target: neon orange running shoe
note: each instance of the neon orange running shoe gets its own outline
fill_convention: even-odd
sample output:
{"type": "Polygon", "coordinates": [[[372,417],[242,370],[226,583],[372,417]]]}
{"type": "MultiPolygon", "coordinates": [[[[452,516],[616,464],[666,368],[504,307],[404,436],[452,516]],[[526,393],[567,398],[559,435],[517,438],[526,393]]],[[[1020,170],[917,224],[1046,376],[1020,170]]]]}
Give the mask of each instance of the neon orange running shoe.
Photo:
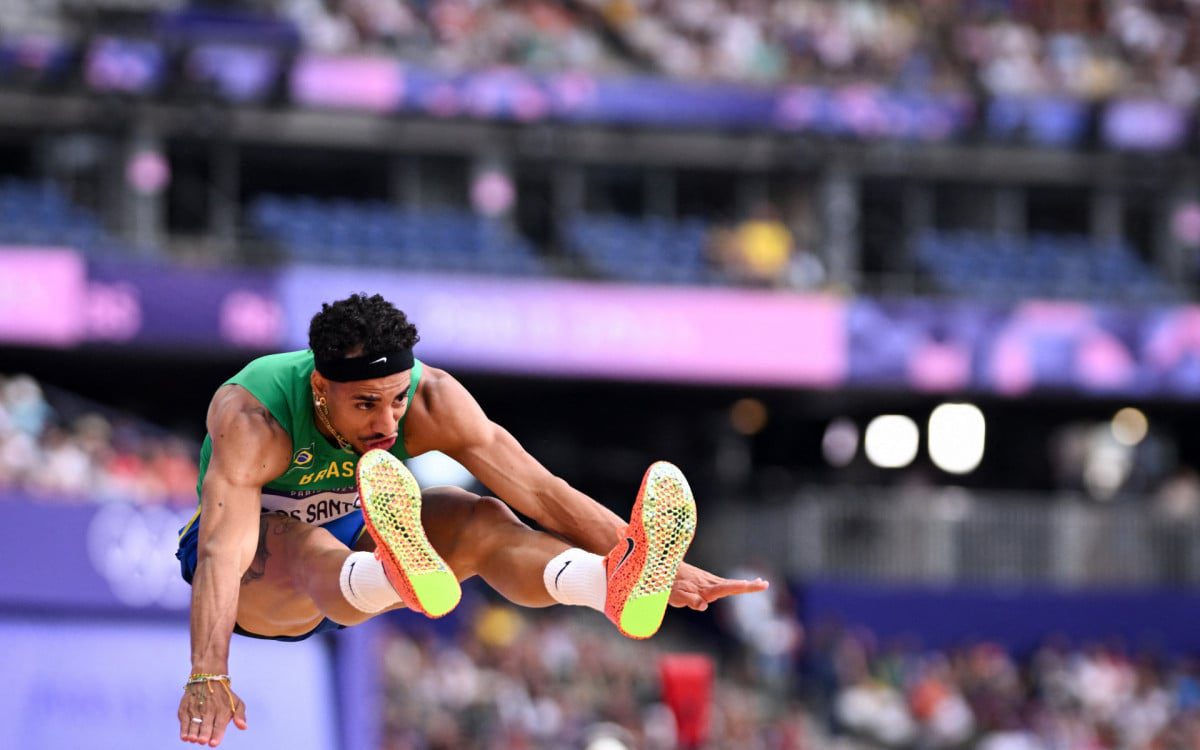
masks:
{"type": "Polygon", "coordinates": [[[433,618],[441,617],[455,608],[461,597],[461,589],[454,573],[436,551],[427,538],[421,522],[421,490],[416,480],[402,462],[384,450],[375,449],[364,454],[357,464],[357,483],[366,528],[376,543],[375,557],[380,560],[389,581],[407,607],[433,618]]]}
{"type": "Polygon", "coordinates": [[[637,639],[649,638],[657,632],[663,619],[677,571],[694,536],[697,514],[692,492],[682,472],[671,463],[660,461],[650,466],[645,475],[623,538],[607,556],[605,565],[608,576],[605,613],[624,635],[637,639]]]}

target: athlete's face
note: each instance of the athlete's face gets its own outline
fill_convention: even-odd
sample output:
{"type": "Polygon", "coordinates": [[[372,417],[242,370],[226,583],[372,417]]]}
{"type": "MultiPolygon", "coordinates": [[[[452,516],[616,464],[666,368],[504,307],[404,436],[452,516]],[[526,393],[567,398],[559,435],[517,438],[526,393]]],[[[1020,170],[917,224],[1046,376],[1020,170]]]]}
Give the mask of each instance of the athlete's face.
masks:
{"type": "MultiPolygon", "coordinates": [[[[408,408],[407,395],[411,374],[411,369],[382,378],[342,383],[327,380],[318,373],[314,373],[313,386],[317,396],[325,398],[332,427],[361,454],[372,449],[389,450],[399,438],[398,424],[408,408]]],[[[318,414],[316,420],[318,429],[328,432],[318,414]]]]}

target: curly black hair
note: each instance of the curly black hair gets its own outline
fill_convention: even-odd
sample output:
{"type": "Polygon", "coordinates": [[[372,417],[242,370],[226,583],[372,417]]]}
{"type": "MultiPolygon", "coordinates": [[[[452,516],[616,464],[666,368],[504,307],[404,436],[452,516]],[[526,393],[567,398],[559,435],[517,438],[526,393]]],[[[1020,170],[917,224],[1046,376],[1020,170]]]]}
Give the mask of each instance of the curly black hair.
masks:
{"type": "Polygon", "coordinates": [[[363,293],[330,303],[323,303],[321,311],[312,318],[309,329],[309,346],[318,360],[340,359],[350,356],[378,356],[413,347],[419,340],[417,329],[408,320],[405,314],[379,294],[368,296],[363,293]]]}

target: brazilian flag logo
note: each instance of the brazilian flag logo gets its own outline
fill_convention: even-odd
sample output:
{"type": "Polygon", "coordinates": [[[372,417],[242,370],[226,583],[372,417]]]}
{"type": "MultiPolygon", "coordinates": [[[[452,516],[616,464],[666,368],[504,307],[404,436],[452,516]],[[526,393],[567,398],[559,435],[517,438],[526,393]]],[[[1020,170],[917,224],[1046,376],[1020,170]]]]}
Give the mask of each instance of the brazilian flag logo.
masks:
{"type": "Polygon", "coordinates": [[[312,464],[314,457],[313,445],[297,450],[294,454],[292,464],[294,468],[305,468],[312,464]]]}

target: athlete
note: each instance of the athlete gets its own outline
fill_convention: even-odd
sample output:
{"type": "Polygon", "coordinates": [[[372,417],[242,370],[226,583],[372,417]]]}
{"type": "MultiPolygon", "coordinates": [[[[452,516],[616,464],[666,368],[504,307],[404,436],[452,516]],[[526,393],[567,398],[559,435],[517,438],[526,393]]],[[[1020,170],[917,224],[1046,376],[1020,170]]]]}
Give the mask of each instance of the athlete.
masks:
{"type": "Polygon", "coordinates": [[[766,589],[765,580],[729,580],[681,562],[695,529],[695,505],[686,480],[676,467],[660,461],[647,470],[628,523],[556,477],[530,456],[510,433],[489,420],[472,396],[447,372],[425,365],[412,355],[418,332],[402,312],[380,296],[356,295],[324,306],[310,323],[309,349],[257,358],[217,390],[207,413],[208,434],[201,449],[198,511],[181,531],[178,554],[184,579],[192,585],[191,670],[178,711],[181,740],[216,747],[231,722],[246,729],[246,705],[232,689],[227,665],[231,634],[291,641],[362,622],[388,609],[407,607],[438,618],[459,603],[459,581],[478,575],[509,600],[523,606],[580,605],[603,611],[626,636],[645,639],[658,630],[667,604],[702,610],[721,597],[766,589]],[[400,460],[438,450],[458,460],[500,498],[482,497],[452,486],[421,490],[400,460]],[[546,531],[535,531],[520,521],[509,505],[537,522],[546,531]]]}

